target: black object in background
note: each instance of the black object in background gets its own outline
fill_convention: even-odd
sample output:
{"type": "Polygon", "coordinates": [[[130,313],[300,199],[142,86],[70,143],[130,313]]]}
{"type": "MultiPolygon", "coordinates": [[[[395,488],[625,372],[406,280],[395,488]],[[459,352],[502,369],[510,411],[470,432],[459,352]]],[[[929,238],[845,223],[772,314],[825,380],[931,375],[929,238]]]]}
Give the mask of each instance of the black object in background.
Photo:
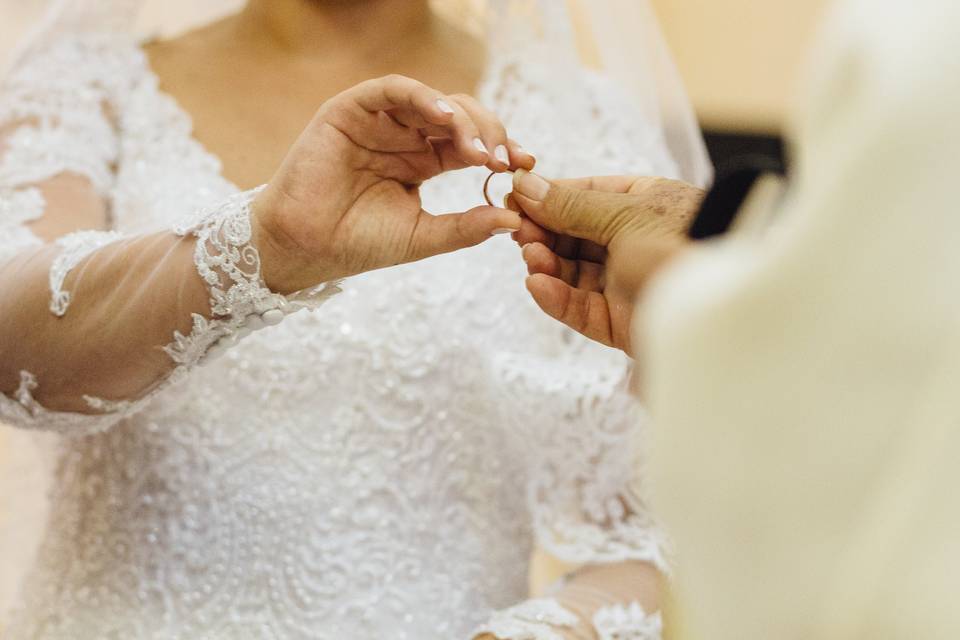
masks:
{"type": "Polygon", "coordinates": [[[782,166],[785,164],[783,139],[779,136],[771,135],[733,133],[711,130],[704,130],[704,137],[708,152],[715,168],[719,174],[728,170],[731,164],[746,156],[766,158],[782,166]]]}
{"type": "Polygon", "coordinates": [[[728,231],[757,179],[768,173],[785,174],[786,170],[783,142],[779,137],[705,132],[705,138],[715,169],[715,181],[688,232],[689,238],[699,240],[720,235],[728,231]]]}

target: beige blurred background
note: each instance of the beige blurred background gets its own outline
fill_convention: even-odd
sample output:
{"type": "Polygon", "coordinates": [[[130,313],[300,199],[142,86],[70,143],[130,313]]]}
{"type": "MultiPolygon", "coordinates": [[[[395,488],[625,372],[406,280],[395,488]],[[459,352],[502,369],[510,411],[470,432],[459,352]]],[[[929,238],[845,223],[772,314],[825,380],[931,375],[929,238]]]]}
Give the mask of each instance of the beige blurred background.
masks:
{"type": "Polygon", "coordinates": [[[774,133],[781,130],[794,96],[794,89],[819,19],[830,0],[653,0],[663,28],[702,124],[705,128],[714,130],[774,133]]]}
{"type": "MultiPolygon", "coordinates": [[[[793,91],[817,18],[829,0],[653,0],[702,125],[713,132],[777,135],[781,131],[790,109],[793,91]]],[[[30,561],[35,535],[45,512],[40,496],[44,480],[43,459],[23,435],[0,427],[0,464],[17,469],[17,474],[4,473],[0,489],[0,549],[22,549],[16,558],[0,558],[0,613],[9,600],[17,577],[30,561]],[[16,526],[10,527],[11,514],[16,514],[16,526]]],[[[0,0],[0,65],[5,62],[16,43],[37,19],[47,4],[46,0],[0,0]]],[[[195,23],[206,15],[214,16],[243,0],[168,0],[160,9],[167,12],[161,22],[172,27],[186,15],[195,23]]],[[[535,570],[534,583],[542,583],[558,571],[556,565],[542,557],[535,570]]],[[[157,23],[157,16],[146,16],[151,23],[157,23]]],[[[592,3],[606,0],[578,0],[592,3]]]]}

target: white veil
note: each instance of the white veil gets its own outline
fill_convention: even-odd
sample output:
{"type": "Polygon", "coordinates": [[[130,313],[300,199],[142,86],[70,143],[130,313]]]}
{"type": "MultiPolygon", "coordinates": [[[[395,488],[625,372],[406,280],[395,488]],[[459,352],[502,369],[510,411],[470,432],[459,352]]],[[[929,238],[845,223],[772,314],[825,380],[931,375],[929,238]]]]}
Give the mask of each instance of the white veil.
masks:
{"type": "Polygon", "coordinates": [[[662,127],[667,145],[680,170],[680,177],[696,186],[707,187],[712,180],[713,170],[693,108],[660,27],[655,13],[648,0],[586,0],[583,4],[590,26],[592,38],[598,49],[600,63],[605,73],[614,79],[627,90],[646,118],[662,127]]]}
{"type": "MultiPolygon", "coordinates": [[[[535,38],[548,48],[560,78],[568,65],[585,61],[598,67],[627,91],[645,121],[661,127],[668,147],[679,169],[679,177],[699,186],[705,186],[712,180],[712,169],[694,113],[649,0],[430,0],[439,13],[475,32],[486,30],[488,41],[504,47],[535,38]]],[[[169,36],[202,24],[240,8],[245,0],[207,0],[199,3],[192,0],[52,0],[45,17],[14,58],[67,33],[89,30],[136,33],[142,36],[169,36]]]]}
{"type": "MultiPolygon", "coordinates": [[[[547,48],[555,65],[559,86],[563,86],[566,70],[584,61],[601,68],[627,91],[645,121],[659,124],[683,179],[702,186],[710,182],[712,172],[695,118],[648,0],[431,0],[440,13],[479,34],[485,30],[492,46],[509,47],[521,42],[547,48]]],[[[109,31],[144,36],[169,36],[205,23],[241,7],[242,0],[51,0],[43,19],[12,56],[13,63],[37,48],[73,33],[109,31]]],[[[0,586],[0,621],[11,597],[10,586],[24,569],[42,517],[41,446],[30,444],[32,434],[8,434],[2,439],[5,450],[0,450],[0,485],[11,490],[0,493],[0,510],[8,510],[8,518],[0,518],[0,566],[5,567],[0,586]]]]}

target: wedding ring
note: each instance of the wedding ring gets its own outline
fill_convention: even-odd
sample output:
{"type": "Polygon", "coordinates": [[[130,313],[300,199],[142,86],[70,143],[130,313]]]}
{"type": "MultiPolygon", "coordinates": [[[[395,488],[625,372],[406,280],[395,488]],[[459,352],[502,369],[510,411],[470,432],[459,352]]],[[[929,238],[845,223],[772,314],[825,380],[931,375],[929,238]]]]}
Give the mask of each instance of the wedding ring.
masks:
{"type": "MultiPolygon", "coordinates": [[[[489,206],[494,207],[498,206],[493,203],[489,194],[489,188],[491,180],[499,173],[497,172],[491,172],[486,179],[483,186],[483,195],[485,200],[489,206]]],[[[515,172],[511,171],[507,171],[506,173],[510,173],[511,175],[515,172]]]]}

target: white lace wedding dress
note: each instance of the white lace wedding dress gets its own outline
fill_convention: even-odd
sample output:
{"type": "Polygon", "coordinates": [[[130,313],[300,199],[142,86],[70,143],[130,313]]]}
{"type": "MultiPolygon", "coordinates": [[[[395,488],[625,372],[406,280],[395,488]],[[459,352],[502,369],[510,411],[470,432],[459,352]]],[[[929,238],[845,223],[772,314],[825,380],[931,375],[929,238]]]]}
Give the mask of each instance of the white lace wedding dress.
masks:
{"type": "MultiPolygon", "coordinates": [[[[4,638],[21,639],[199,638],[464,639],[495,610],[522,602],[527,595],[528,558],[536,541],[569,562],[664,561],[661,539],[632,482],[637,415],[625,390],[627,363],[618,353],[590,344],[539,313],[523,288],[524,266],[510,238],[498,238],[472,250],[351,278],[322,307],[289,315],[278,325],[255,332],[214,359],[205,353],[215,339],[186,344],[178,373],[146,400],[131,403],[99,402],[100,415],[56,414],[36,405],[29,391],[44,382],[26,373],[15,397],[0,396],[0,420],[27,428],[56,428],[62,432],[47,533],[4,638]]],[[[238,189],[221,175],[219,162],[192,139],[190,120],[159,87],[134,39],[114,34],[84,33],[42,46],[17,66],[5,84],[1,116],[10,121],[36,120],[8,137],[0,168],[0,243],[8,253],[37,242],[24,224],[43,215],[43,197],[30,185],[67,170],[88,177],[109,204],[113,229],[127,236],[171,228],[191,210],[236,211],[238,189]]],[[[513,135],[536,152],[546,175],[675,172],[658,130],[640,121],[606,82],[576,69],[567,72],[583,93],[577,104],[557,104],[534,60],[493,59],[478,97],[503,117],[513,135]]],[[[483,170],[441,176],[422,188],[427,209],[460,210],[479,203],[483,170]]]]}

